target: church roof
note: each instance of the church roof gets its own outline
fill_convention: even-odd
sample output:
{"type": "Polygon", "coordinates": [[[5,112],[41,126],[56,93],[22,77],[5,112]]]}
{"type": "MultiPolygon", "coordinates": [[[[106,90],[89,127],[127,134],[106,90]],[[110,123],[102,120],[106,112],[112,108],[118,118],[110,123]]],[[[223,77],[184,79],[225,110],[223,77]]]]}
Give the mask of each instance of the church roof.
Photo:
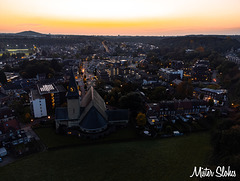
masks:
{"type": "Polygon", "coordinates": [[[107,119],[107,115],[105,111],[106,111],[106,106],[104,101],[100,95],[98,93],[93,87],[91,87],[83,98],[81,102],[81,107],[85,107],[85,108],[80,118],[80,119],[83,118],[90,109],[92,106],[96,107],[96,108],[101,115],[106,119],[107,119]]]}
{"type": "Polygon", "coordinates": [[[80,117],[80,126],[87,129],[96,129],[92,127],[94,127],[99,128],[105,126],[107,123],[108,117],[105,111],[106,111],[106,108],[105,103],[101,96],[91,87],[88,91],[84,97],[81,102],[81,107],[83,107],[85,108],[80,117]]]}
{"type": "Polygon", "coordinates": [[[100,129],[105,127],[108,123],[108,121],[104,118],[102,114],[101,115],[95,106],[92,106],[88,111],[81,121],[80,123],[80,127],[84,129],[100,129]]]}
{"type": "Polygon", "coordinates": [[[68,96],[66,97],[70,99],[73,98],[78,98],[79,96],[78,88],[76,83],[74,75],[73,70],[71,70],[69,82],[69,86],[68,91],[66,96],[68,96]]]}

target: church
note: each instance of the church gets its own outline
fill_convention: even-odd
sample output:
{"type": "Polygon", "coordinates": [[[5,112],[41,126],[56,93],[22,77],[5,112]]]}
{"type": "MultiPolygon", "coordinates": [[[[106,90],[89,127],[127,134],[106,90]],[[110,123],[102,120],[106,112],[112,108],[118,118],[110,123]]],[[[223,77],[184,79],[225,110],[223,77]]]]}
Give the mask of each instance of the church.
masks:
{"type": "Polygon", "coordinates": [[[69,82],[68,90],[66,95],[67,101],[67,107],[60,107],[56,108],[55,112],[56,130],[58,130],[63,127],[68,131],[72,129],[77,130],[81,133],[90,134],[102,133],[113,127],[120,126],[126,126],[128,122],[128,110],[124,109],[111,110],[107,110],[107,108],[103,99],[93,87],[90,87],[89,89],[83,97],[80,96],[79,89],[76,82],[73,71],[71,71],[69,82]]]}

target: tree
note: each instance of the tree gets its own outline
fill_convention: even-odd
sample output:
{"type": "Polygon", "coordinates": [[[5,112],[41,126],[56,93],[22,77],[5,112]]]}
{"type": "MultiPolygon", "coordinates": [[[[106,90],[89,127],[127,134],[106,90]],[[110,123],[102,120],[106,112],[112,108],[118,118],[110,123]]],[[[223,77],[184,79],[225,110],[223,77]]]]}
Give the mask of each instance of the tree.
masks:
{"type": "Polygon", "coordinates": [[[6,59],[10,57],[10,53],[8,51],[7,53],[3,53],[1,59],[6,59]]]}
{"type": "Polygon", "coordinates": [[[152,91],[150,96],[149,96],[151,100],[155,101],[159,101],[163,100],[167,98],[166,93],[166,88],[161,86],[160,86],[158,87],[157,87],[152,91]]]}
{"type": "Polygon", "coordinates": [[[12,70],[11,66],[8,64],[6,65],[5,65],[3,70],[5,71],[3,72],[11,72],[12,70]]]}
{"type": "Polygon", "coordinates": [[[119,101],[120,107],[126,109],[130,109],[131,111],[135,110],[136,111],[143,111],[144,109],[144,105],[142,101],[142,99],[140,95],[140,94],[133,92],[129,93],[125,96],[122,96],[119,101]]]}
{"type": "Polygon", "coordinates": [[[47,52],[44,50],[42,50],[42,56],[46,56],[45,57],[47,56],[47,52]]]}
{"type": "Polygon", "coordinates": [[[85,91],[87,91],[87,84],[85,82],[84,87],[85,91]]]}
{"type": "Polygon", "coordinates": [[[115,100],[113,96],[111,96],[110,103],[112,105],[116,104],[115,103],[115,100]]]}
{"type": "Polygon", "coordinates": [[[0,83],[5,84],[7,81],[6,77],[3,71],[1,69],[0,74],[0,83]]]}
{"type": "Polygon", "coordinates": [[[54,71],[59,72],[62,70],[62,66],[58,61],[57,59],[53,59],[50,64],[51,67],[54,71]]]}
{"type": "Polygon", "coordinates": [[[25,120],[26,122],[30,122],[31,118],[31,117],[30,113],[26,112],[28,113],[25,113],[25,120]]]}
{"type": "Polygon", "coordinates": [[[182,99],[183,99],[187,97],[192,97],[193,93],[193,87],[191,81],[185,81],[181,83],[177,86],[176,91],[176,97],[182,99]]]}
{"type": "Polygon", "coordinates": [[[114,87],[120,87],[122,83],[120,80],[116,79],[115,78],[113,85],[114,83],[114,87]]]}
{"type": "Polygon", "coordinates": [[[145,126],[146,122],[146,115],[144,113],[140,112],[139,112],[136,118],[136,122],[138,126],[145,126]]]}
{"type": "Polygon", "coordinates": [[[170,135],[171,134],[173,133],[172,128],[169,124],[166,128],[166,133],[170,135]]]}
{"type": "Polygon", "coordinates": [[[209,102],[208,102],[210,107],[214,106],[214,100],[212,99],[210,99],[209,102]]]}

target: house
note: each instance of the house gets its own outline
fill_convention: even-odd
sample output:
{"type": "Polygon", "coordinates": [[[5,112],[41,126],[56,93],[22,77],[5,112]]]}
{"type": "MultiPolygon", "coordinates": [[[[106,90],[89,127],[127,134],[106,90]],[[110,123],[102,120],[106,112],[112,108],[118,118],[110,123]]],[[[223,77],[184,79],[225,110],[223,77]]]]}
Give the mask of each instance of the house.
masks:
{"type": "Polygon", "coordinates": [[[0,134],[4,134],[10,132],[16,131],[16,130],[20,129],[20,127],[19,123],[16,118],[14,114],[14,111],[12,110],[8,107],[3,107],[1,108],[0,109],[0,134]]]}
{"type": "Polygon", "coordinates": [[[189,114],[206,113],[208,111],[207,102],[203,101],[204,100],[192,99],[187,99],[181,100],[173,99],[175,100],[167,101],[162,101],[158,103],[147,103],[146,106],[146,112],[148,117],[153,116],[157,116],[159,119],[159,117],[168,116],[180,115],[189,114]]]}
{"type": "Polygon", "coordinates": [[[198,60],[195,64],[192,69],[191,76],[193,81],[210,81],[210,74],[211,76],[209,69],[209,61],[207,60],[198,60]]]}
{"type": "Polygon", "coordinates": [[[107,71],[103,70],[101,70],[97,71],[97,73],[98,79],[102,80],[106,82],[110,81],[109,80],[109,75],[107,71]]]}
{"type": "Polygon", "coordinates": [[[170,82],[176,79],[182,79],[183,77],[183,70],[176,70],[169,68],[162,68],[159,70],[159,74],[162,79],[166,81],[170,82]]]}
{"type": "Polygon", "coordinates": [[[219,105],[222,106],[228,101],[227,90],[225,89],[215,89],[205,88],[199,89],[195,88],[194,91],[194,95],[199,98],[202,93],[203,97],[203,100],[208,101],[211,99],[213,99],[215,105],[219,105]]]}
{"type": "Polygon", "coordinates": [[[182,61],[176,60],[172,60],[171,63],[171,68],[177,70],[185,68],[184,67],[184,62],[182,61]]]}

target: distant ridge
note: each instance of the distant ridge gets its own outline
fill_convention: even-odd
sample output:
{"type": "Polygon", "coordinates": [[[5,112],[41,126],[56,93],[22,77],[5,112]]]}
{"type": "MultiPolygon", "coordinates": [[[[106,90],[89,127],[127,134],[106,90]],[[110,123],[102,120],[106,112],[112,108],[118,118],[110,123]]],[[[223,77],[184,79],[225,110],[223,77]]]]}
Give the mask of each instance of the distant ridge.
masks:
{"type": "Polygon", "coordinates": [[[22,32],[16,33],[16,35],[21,36],[32,36],[36,37],[41,36],[45,36],[47,35],[43,34],[33,31],[24,31],[22,32]]]}

